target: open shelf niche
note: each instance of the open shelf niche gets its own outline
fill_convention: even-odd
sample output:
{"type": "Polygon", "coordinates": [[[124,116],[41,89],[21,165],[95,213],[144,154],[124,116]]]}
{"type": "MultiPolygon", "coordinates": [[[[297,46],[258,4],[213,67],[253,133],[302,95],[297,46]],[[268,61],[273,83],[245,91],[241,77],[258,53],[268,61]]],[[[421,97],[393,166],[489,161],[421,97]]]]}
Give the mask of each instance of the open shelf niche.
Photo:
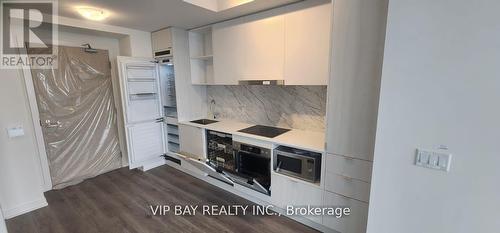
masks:
{"type": "Polygon", "coordinates": [[[191,80],[192,84],[199,85],[205,85],[213,83],[214,74],[213,67],[213,61],[212,38],[212,29],[211,25],[206,27],[198,28],[189,31],[189,42],[190,58],[191,80]]]}

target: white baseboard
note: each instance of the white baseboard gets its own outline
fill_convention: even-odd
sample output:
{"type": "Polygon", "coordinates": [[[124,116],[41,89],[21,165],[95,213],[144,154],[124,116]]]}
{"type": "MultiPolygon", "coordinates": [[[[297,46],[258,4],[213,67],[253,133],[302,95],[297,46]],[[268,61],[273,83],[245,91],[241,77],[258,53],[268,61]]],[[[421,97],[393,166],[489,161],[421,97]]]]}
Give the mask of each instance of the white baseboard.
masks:
{"type": "Polygon", "coordinates": [[[48,206],[48,204],[44,196],[42,199],[37,200],[25,203],[24,203],[13,208],[3,210],[4,216],[5,219],[9,219],[18,216],[32,211],[43,207],[48,206]]]}

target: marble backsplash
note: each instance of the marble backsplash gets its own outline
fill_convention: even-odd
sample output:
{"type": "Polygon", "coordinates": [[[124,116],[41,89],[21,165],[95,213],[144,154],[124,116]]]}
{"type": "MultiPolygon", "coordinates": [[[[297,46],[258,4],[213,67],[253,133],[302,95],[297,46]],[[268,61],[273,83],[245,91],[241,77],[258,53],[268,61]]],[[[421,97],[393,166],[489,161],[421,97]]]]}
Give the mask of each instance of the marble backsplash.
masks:
{"type": "Polygon", "coordinates": [[[207,92],[209,104],[208,113],[210,117],[215,113],[219,118],[232,119],[248,123],[315,131],[325,131],[325,125],[327,86],[258,86],[240,85],[238,86],[207,86],[207,92]],[[215,104],[211,103],[214,99],[215,104]]]}

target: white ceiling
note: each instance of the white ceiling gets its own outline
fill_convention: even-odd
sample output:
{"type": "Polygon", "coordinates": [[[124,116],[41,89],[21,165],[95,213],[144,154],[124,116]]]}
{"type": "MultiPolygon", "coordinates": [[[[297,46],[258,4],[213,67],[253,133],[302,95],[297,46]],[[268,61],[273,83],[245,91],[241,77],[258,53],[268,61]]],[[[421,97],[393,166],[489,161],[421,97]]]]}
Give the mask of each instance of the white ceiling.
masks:
{"type": "Polygon", "coordinates": [[[300,1],[302,0],[258,0],[230,9],[218,12],[214,12],[185,2],[181,0],[59,0],[59,15],[72,18],[83,19],[74,9],[77,6],[90,6],[105,9],[111,11],[111,16],[102,23],[136,29],[146,31],[153,31],[172,26],[189,29],[245,15],[291,3],[300,1]]]}

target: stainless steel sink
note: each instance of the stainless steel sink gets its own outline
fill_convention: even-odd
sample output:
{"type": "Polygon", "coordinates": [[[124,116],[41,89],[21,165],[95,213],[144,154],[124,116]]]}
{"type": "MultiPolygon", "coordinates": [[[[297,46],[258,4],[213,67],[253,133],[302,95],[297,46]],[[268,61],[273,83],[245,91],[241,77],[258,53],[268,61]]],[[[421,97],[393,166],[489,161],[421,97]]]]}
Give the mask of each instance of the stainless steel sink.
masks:
{"type": "Polygon", "coordinates": [[[218,122],[219,121],[207,119],[201,119],[197,120],[194,120],[189,122],[199,124],[206,125],[218,122]]]}

